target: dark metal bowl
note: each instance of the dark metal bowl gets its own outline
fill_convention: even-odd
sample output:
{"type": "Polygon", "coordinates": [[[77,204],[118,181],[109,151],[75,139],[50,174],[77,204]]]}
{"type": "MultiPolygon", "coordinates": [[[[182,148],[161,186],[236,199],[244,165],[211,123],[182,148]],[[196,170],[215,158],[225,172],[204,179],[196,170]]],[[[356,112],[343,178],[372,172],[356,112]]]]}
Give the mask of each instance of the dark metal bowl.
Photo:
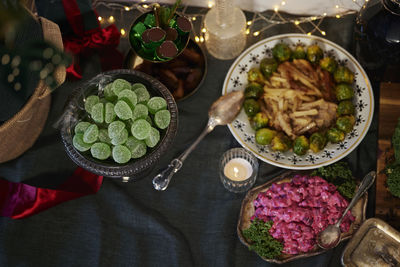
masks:
{"type": "Polygon", "coordinates": [[[136,181],[138,176],[157,162],[160,157],[164,154],[172,143],[177,132],[178,120],[178,110],[173,97],[167,88],[157,80],[150,76],[141,72],[133,70],[114,70],[102,73],[87,81],[74,91],[66,107],[62,121],[61,132],[61,136],[67,153],[72,160],[79,166],[93,173],[100,175],[114,178],[129,177],[136,181]],[[119,78],[124,79],[132,83],[140,83],[144,84],[152,96],[160,96],[166,99],[167,103],[167,107],[171,114],[171,122],[167,129],[160,132],[161,136],[160,141],[156,147],[149,149],[147,153],[144,157],[137,159],[132,159],[125,164],[118,164],[111,160],[106,160],[102,161],[95,159],[88,152],[80,153],[72,144],[72,140],[74,132],[74,127],[78,120],[82,118],[87,114],[84,108],[84,100],[86,96],[93,94],[103,93],[97,89],[119,78]]]}

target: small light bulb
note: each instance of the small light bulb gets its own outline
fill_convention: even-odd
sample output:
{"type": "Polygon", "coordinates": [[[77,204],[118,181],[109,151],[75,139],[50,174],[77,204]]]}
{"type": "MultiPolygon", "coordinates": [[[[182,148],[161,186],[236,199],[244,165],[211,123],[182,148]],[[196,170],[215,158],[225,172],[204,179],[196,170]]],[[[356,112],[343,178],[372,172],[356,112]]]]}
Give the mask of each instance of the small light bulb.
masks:
{"type": "Polygon", "coordinates": [[[317,19],[318,18],[314,16],[310,18],[312,19],[310,20],[314,20],[313,21],[317,19]]]}
{"type": "Polygon", "coordinates": [[[274,8],[275,13],[276,11],[277,13],[279,9],[276,5],[274,8]]]}
{"type": "Polygon", "coordinates": [[[200,38],[200,42],[204,42],[204,37],[202,35],[200,38]]]}
{"type": "Polygon", "coordinates": [[[246,34],[248,35],[250,33],[250,29],[246,29],[246,34]]]}
{"type": "Polygon", "coordinates": [[[252,23],[252,21],[247,21],[247,25],[249,25],[249,27],[252,23]]]}
{"type": "Polygon", "coordinates": [[[148,8],[148,6],[149,5],[145,4],[144,3],[143,8],[148,8]]]}
{"type": "Polygon", "coordinates": [[[323,16],[326,16],[327,15],[326,11],[324,14],[323,12],[323,16]]]}
{"type": "Polygon", "coordinates": [[[206,33],[207,32],[206,28],[203,28],[201,31],[201,32],[206,33]]]}
{"type": "Polygon", "coordinates": [[[339,8],[339,5],[336,5],[335,8],[339,8]]]}
{"type": "Polygon", "coordinates": [[[295,25],[299,25],[300,23],[300,22],[296,20],[294,23],[295,25]]]}
{"type": "Polygon", "coordinates": [[[321,31],[321,33],[324,37],[326,34],[326,32],[325,31],[321,31]]]}
{"type": "Polygon", "coordinates": [[[125,29],[122,28],[120,31],[122,36],[124,36],[126,33],[125,29]]]}
{"type": "Polygon", "coordinates": [[[110,23],[113,23],[115,20],[113,16],[110,16],[108,20],[110,23]]]}
{"type": "Polygon", "coordinates": [[[254,36],[258,36],[260,33],[261,32],[257,31],[253,33],[254,36]]]}
{"type": "Polygon", "coordinates": [[[198,36],[196,36],[195,39],[196,42],[199,42],[200,40],[198,36]]]}
{"type": "Polygon", "coordinates": [[[213,7],[213,3],[211,2],[209,2],[208,5],[209,8],[212,8],[213,7]]]}
{"type": "Polygon", "coordinates": [[[308,32],[307,35],[311,35],[311,32],[308,32]]]}
{"type": "Polygon", "coordinates": [[[98,18],[98,22],[99,20],[101,22],[103,19],[100,15],[98,18]]]}
{"type": "Polygon", "coordinates": [[[196,19],[196,17],[192,17],[192,21],[195,21],[196,19]]]}
{"type": "Polygon", "coordinates": [[[287,3],[284,1],[282,1],[281,4],[283,6],[287,3]]]}
{"type": "Polygon", "coordinates": [[[124,7],[125,11],[130,11],[130,8],[127,6],[124,7]]]}
{"type": "Polygon", "coordinates": [[[336,15],[336,18],[340,19],[338,18],[342,17],[340,15],[336,15]]]}

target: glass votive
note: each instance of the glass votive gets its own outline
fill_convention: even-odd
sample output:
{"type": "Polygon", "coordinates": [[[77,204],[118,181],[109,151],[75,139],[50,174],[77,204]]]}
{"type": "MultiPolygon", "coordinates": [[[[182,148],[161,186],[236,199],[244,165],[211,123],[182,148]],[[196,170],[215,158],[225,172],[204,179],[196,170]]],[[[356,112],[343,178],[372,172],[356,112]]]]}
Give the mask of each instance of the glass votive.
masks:
{"type": "Polygon", "coordinates": [[[244,192],[250,189],[254,184],[256,180],[258,173],[258,166],[259,166],[257,158],[250,152],[245,149],[241,148],[234,148],[227,151],[222,155],[219,168],[220,178],[222,183],[226,189],[230,191],[235,193],[239,193],[244,192]]]}

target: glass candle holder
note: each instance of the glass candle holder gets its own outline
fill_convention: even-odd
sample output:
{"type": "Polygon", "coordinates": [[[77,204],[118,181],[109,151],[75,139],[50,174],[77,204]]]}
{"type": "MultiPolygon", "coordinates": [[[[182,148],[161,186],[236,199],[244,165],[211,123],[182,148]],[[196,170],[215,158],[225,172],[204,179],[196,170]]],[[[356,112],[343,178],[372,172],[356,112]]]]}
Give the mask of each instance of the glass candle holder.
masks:
{"type": "Polygon", "coordinates": [[[256,180],[258,173],[258,166],[259,166],[257,158],[250,152],[242,148],[234,148],[227,151],[222,155],[219,168],[220,178],[222,183],[226,189],[230,191],[235,193],[239,193],[247,191],[253,186],[256,180]]]}

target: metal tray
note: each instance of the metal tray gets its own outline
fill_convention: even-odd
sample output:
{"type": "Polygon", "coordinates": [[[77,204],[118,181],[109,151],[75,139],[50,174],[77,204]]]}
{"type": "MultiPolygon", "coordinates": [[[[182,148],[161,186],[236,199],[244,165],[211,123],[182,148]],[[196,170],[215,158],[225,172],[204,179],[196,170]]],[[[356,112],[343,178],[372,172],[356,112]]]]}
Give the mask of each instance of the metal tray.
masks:
{"type": "Polygon", "coordinates": [[[349,267],[370,266],[377,266],[381,267],[388,266],[400,266],[400,233],[384,221],[376,218],[370,218],[364,222],[347,245],[342,255],[342,264],[349,267]]]}
{"type": "MultiPolygon", "coordinates": [[[[237,226],[237,233],[240,241],[249,248],[250,245],[242,234],[242,230],[249,228],[251,223],[251,218],[254,214],[255,211],[253,202],[257,197],[260,192],[267,191],[270,186],[274,183],[291,182],[291,178],[297,174],[305,175],[309,175],[311,171],[288,171],[273,178],[264,184],[254,188],[248,192],[243,200],[237,226]]],[[[368,197],[367,193],[365,193],[351,210],[352,214],[355,216],[355,220],[350,227],[349,231],[341,234],[341,242],[350,238],[365,220],[365,216],[368,197]]],[[[309,257],[326,252],[327,250],[321,249],[316,244],[314,249],[306,253],[302,253],[295,255],[283,254],[279,257],[275,259],[269,259],[261,257],[264,261],[281,264],[298,259],[309,257]]]]}

